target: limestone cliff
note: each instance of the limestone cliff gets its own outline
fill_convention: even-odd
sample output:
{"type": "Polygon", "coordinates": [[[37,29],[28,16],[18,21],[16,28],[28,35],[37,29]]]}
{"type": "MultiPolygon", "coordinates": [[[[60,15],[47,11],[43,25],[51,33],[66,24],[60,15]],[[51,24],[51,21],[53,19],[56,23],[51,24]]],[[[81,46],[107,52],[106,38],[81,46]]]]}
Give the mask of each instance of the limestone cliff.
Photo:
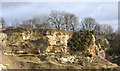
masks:
{"type": "Polygon", "coordinates": [[[70,37],[71,37],[73,32],[60,30],[50,30],[34,29],[29,29],[25,30],[27,29],[17,28],[19,29],[8,29],[4,31],[3,31],[2,35],[3,34],[7,37],[4,37],[3,42],[5,46],[5,49],[18,50],[26,50],[24,49],[28,48],[32,50],[39,50],[41,52],[47,53],[52,51],[53,52],[59,52],[63,51],[66,52],[68,48],[67,47],[67,42],[70,37]]]}
{"type": "MultiPolygon", "coordinates": [[[[28,29],[19,28],[15,29],[7,29],[2,32],[4,33],[1,33],[2,42],[2,46],[3,45],[5,50],[21,51],[20,50],[27,52],[34,52],[32,53],[37,52],[35,53],[39,52],[41,53],[58,52],[65,52],[69,51],[69,47],[67,45],[68,41],[71,37],[73,33],[74,32],[69,31],[59,30],[51,30],[35,29],[28,29]]],[[[100,43],[96,43],[96,41],[100,39],[99,37],[95,38],[97,37],[93,35],[90,36],[92,36],[91,43],[89,46],[88,50],[90,53],[90,54],[94,55],[98,55],[104,58],[105,57],[105,53],[103,49],[102,48],[103,44],[105,47],[106,43],[108,48],[109,43],[106,39],[102,38],[102,41],[100,43]]]]}
{"type": "Polygon", "coordinates": [[[27,67],[32,69],[47,68],[55,68],[60,69],[60,67],[63,68],[68,68],[66,69],[73,67],[71,68],[76,68],[78,67],[79,69],[88,68],[102,68],[100,67],[107,68],[113,68],[118,66],[115,64],[113,64],[108,61],[104,59],[105,54],[103,49],[101,49],[103,45],[108,44],[105,46],[109,45],[109,44],[105,38],[102,39],[99,44],[96,41],[101,38],[99,38],[93,35],[92,36],[91,42],[89,46],[88,50],[93,56],[94,57],[86,56],[86,53],[76,52],[68,52],[69,50],[69,48],[67,44],[69,39],[71,39],[72,36],[74,32],[69,31],[57,30],[52,30],[34,29],[28,29],[19,28],[15,29],[7,29],[0,33],[1,40],[0,44],[2,45],[4,52],[3,58],[4,58],[3,62],[5,62],[2,64],[11,64],[6,68],[20,68],[20,69],[24,68],[25,69],[27,67]],[[36,55],[34,56],[21,56],[23,55],[16,57],[18,56],[5,56],[8,55],[14,55],[16,53],[29,54],[33,53],[36,55]],[[10,53],[11,53],[11,54],[7,54],[10,53]],[[37,53],[38,55],[35,54],[37,53]],[[15,63],[17,64],[14,64],[15,63]]]}

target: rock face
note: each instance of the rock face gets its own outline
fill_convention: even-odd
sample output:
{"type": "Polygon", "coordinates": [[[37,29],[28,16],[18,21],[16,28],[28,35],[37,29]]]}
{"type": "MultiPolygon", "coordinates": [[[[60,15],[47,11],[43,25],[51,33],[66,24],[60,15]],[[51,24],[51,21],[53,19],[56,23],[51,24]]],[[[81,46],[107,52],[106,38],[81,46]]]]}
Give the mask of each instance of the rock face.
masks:
{"type": "MultiPolygon", "coordinates": [[[[101,48],[101,44],[99,42],[97,45],[96,40],[94,35],[92,35],[91,44],[90,44],[88,49],[91,55],[92,53],[93,57],[95,55],[97,55],[103,58],[105,58],[105,51],[101,48]]],[[[109,41],[108,43],[107,39],[103,39],[102,37],[102,43],[101,41],[102,45],[106,45],[108,46],[109,45],[109,41]],[[105,44],[105,43],[106,43],[107,44],[105,44]]]]}
{"type": "Polygon", "coordinates": [[[98,47],[94,42],[92,45],[91,43],[88,49],[90,53],[90,54],[95,55],[96,55],[98,48],[98,47]]]}
{"type": "MultiPolygon", "coordinates": [[[[51,50],[54,50],[54,52],[60,52],[60,51],[57,51],[57,48],[59,50],[59,47],[62,51],[67,51],[67,43],[69,43],[67,42],[69,38],[71,37],[71,34],[67,34],[59,31],[55,31],[55,32],[53,32],[51,35],[50,33],[48,34],[48,31],[46,36],[47,36],[49,43],[49,45],[47,50],[47,52],[50,52],[51,50]]],[[[50,32],[50,31],[49,31],[50,32]]]]}
{"type": "Polygon", "coordinates": [[[2,44],[1,45],[5,46],[7,35],[4,33],[0,33],[0,43],[4,43],[2,44]]]}
{"type": "MultiPolygon", "coordinates": [[[[72,36],[73,32],[60,30],[51,30],[35,29],[28,29],[18,28],[16,29],[10,29],[4,30],[1,37],[3,40],[3,44],[7,50],[14,50],[16,51],[21,50],[32,53],[38,51],[40,53],[47,53],[54,52],[52,53],[59,52],[67,52],[69,49],[67,45],[68,41],[72,36]]],[[[91,54],[94,56],[94,55],[98,55],[104,58],[105,57],[105,53],[104,50],[100,50],[102,46],[100,45],[102,44],[108,46],[109,44],[110,43],[106,40],[108,39],[104,39],[101,43],[97,44],[96,42],[96,38],[93,34],[92,37],[88,50],[90,53],[91,54]]]]}
{"type": "MultiPolygon", "coordinates": [[[[30,54],[35,53],[35,54],[40,53],[39,56],[34,57],[32,56],[33,59],[29,58],[27,58],[31,60],[26,61],[24,62],[31,63],[33,60],[33,63],[35,63],[34,60],[36,58],[38,59],[35,61],[39,61],[40,59],[40,62],[36,62],[37,63],[36,65],[40,63],[43,63],[38,66],[40,66],[46,64],[45,66],[49,65],[51,69],[51,64],[55,64],[55,66],[59,68],[61,66],[63,69],[64,64],[76,66],[77,65],[81,67],[81,66],[86,67],[86,66],[91,67],[89,66],[98,67],[96,66],[102,67],[106,66],[110,67],[114,66],[109,63],[109,62],[104,59],[105,55],[105,52],[102,48],[101,50],[103,44],[108,44],[105,46],[109,45],[109,41],[108,43],[106,39],[103,39],[103,41],[101,41],[101,43],[96,43],[96,38],[93,34],[92,37],[88,50],[93,56],[88,56],[88,55],[85,50],[85,52],[77,51],[79,52],[68,52],[69,48],[67,45],[68,41],[72,36],[73,32],[60,30],[51,30],[33,29],[25,29],[20,28],[16,29],[8,29],[3,31],[3,33],[0,33],[0,35],[3,41],[0,43],[4,46],[4,50],[7,50],[4,53],[4,55],[9,55],[13,56],[16,54],[13,53],[25,53],[26,55],[26,53],[30,54]],[[52,61],[52,63],[50,63],[47,62],[52,61]],[[58,63],[58,67],[56,64],[58,63]],[[62,63],[63,65],[61,65],[62,63]],[[102,45],[101,44],[102,43],[102,45]]],[[[22,61],[27,60],[26,58],[23,60],[19,59],[22,61]]],[[[25,67],[25,65],[21,64],[21,65],[25,67]]],[[[118,65],[114,65],[115,67],[118,65]]],[[[30,64],[25,64],[28,65],[30,64]]],[[[15,59],[14,57],[13,59],[15,59]]],[[[34,68],[34,65],[33,66],[34,68]]]]}
{"type": "Polygon", "coordinates": [[[90,44],[88,49],[90,53],[90,54],[95,55],[96,55],[98,48],[98,47],[95,42],[95,40],[96,40],[94,35],[92,35],[91,44],[90,44]]]}
{"type": "Polygon", "coordinates": [[[1,70],[5,69],[5,71],[8,71],[6,67],[7,66],[5,66],[2,64],[0,64],[0,71],[3,71],[1,70]]]}
{"type": "Polygon", "coordinates": [[[98,56],[94,56],[92,57],[86,56],[82,54],[78,54],[78,55],[73,53],[69,54],[70,53],[62,53],[64,52],[60,53],[52,54],[53,55],[49,54],[43,55],[39,57],[41,59],[39,60],[46,61],[54,61],[54,65],[55,64],[57,64],[55,62],[60,63],[62,66],[62,64],[65,65],[77,66],[78,65],[82,67],[95,67],[96,69],[96,67],[100,68],[98,67],[102,68],[106,68],[109,67],[107,68],[117,67],[117,65],[115,64],[113,64],[106,60],[98,56]]]}
{"type": "Polygon", "coordinates": [[[34,29],[29,29],[25,30],[27,29],[17,28],[19,29],[8,29],[2,32],[4,33],[1,33],[7,36],[5,37],[7,42],[4,42],[4,43],[6,47],[6,49],[11,50],[27,50],[29,49],[38,50],[43,53],[55,52],[59,52],[64,51],[64,52],[68,50],[67,46],[67,42],[70,37],[71,37],[73,32],[60,30],[50,30],[34,29]]]}

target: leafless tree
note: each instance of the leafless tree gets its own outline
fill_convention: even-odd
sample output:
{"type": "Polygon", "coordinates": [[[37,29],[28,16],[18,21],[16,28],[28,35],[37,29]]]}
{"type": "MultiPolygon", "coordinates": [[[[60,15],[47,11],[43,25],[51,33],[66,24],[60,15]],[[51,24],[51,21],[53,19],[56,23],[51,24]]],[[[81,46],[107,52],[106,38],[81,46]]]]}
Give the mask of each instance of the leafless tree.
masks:
{"type": "Polygon", "coordinates": [[[33,28],[41,28],[42,26],[40,23],[40,19],[38,17],[34,17],[32,20],[32,24],[33,28]]]}
{"type": "Polygon", "coordinates": [[[100,24],[96,24],[95,28],[94,29],[94,30],[98,36],[99,35],[101,34],[101,25],[100,24]]]}
{"type": "Polygon", "coordinates": [[[0,22],[3,30],[4,29],[7,27],[7,26],[4,19],[2,18],[1,17],[0,22]]]}
{"type": "Polygon", "coordinates": [[[48,21],[48,16],[46,15],[41,15],[40,17],[40,21],[43,26],[41,27],[44,29],[50,29],[50,25],[48,21]]]}
{"type": "Polygon", "coordinates": [[[32,28],[32,26],[31,19],[29,20],[24,20],[21,25],[20,27],[27,28],[32,28]]]}
{"type": "Polygon", "coordinates": [[[100,35],[111,35],[114,31],[112,27],[110,25],[106,24],[96,24],[95,29],[94,29],[97,34],[100,35]]]}
{"type": "Polygon", "coordinates": [[[68,13],[64,12],[63,15],[64,13],[63,17],[64,15],[64,21],[65,29],[67,30],[71,30],[75,31],[76,29],[74,28],[77,28],[78,23],[78,19],[75,15],[68,13]]]}
{"type": "Polygon", "coordinates": [[[101,34],[106,35],[112,34],[114,31],[112,27],[110,25],[106,24],[102,24],[101,27],[101,34]]]}
{"type": "Polygon", "coordinates": [[[96,22],[94,18],[90,17],[87,17],[85,18],[81,21],[83,30],[87,30],[91,31],[94,30],[95,26],[96,26],[96,22]]]}
{"type": "Polygon", "coordinates": [[[31,25],[35,28],[36,28],[49,29],[49,27],[48,16],[44,15],[40,15],[42,16],[35,16],[32,20],[32,24],[34,25],[31,25]]]}
{"type": "Polygon", "coordinates": [[[17,20],[15,20],[13,21],[11,26],[14,28],[20,27],[20,22],[17,20]]]}
{"type": "Polygon", "coordinates": [[[60,30],[73,30],[74,31],[77,27],[78,22],[78,18],[74,15],[66,12],[60,11],[52,11],[49,17],[48,21],[49,21],[52,26],[53,24],[53,28],[60,30]]]}
{"type": "Polygon", "coordinates": [[[63,28],[60,28],[64,25],[63,22],[64,16],[63,18],[62,12],[56,11],[52,11],[50,14],[48,21],[49,21],[52,26],[53,24],[53,28],[58,29],[59,30],[63,28]]]}

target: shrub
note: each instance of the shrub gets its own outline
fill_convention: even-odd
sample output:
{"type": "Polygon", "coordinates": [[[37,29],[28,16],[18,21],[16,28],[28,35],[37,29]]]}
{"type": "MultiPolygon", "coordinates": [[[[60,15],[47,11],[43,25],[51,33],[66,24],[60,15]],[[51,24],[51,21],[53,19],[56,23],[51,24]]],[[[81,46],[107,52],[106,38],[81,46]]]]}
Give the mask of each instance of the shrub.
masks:
{"type": "Polygon", "coordinates": [[[108,54],[112,56],[114,54],[119,55],[120,53],[120,49],[109,49],[105,52],[108,54]]]}
{"type": "Polygon", "coordinates": [[[91,36],[93,32],[91,34],[91,32],[87,30],[87,31],[82,32],[84,31],[76,32],[74,32],[72,37],[68,42],[68,46],[69,46],[71,50],[75,51],[82,50],[84,51],[87,50],[90,43],[90,41],[92,37],[91,36]]]}
{"type": "Polygon", "coordinates": [[[87,56],[92,57],[92,53],[91,55],[89,51],[87,51],[87,56]]]}
{"type": "Polygon", "coordinates": [[[87,55],[90,57],[92,57],[92,54],[89,54],[91,55],[87,55]]]}
{"type": "MultiPolygon", "coordinates": [[[[95,42],[97,46],[98,45],[99,45],[100,42],[97,38],[95,42]]],[[[103,45],[103,47],[104,47],[104,46],[103,45]]]]}
{"type": "Polygon", "coordinates": [[[90,33],[93,33],[91,34],[96,35],[95,31],[90,31],[90,33]]]}
{"type": "Polygon", "coordinates": [[[103,45],[101,46],[102,50],[105,50],[105,46],[103,45]]]}

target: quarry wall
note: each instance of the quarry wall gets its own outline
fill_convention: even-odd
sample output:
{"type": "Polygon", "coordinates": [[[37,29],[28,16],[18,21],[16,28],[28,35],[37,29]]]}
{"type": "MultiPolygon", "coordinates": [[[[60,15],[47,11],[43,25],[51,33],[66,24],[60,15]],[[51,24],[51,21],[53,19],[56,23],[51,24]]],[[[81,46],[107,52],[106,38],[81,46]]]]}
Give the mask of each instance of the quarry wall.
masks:
{"type": "MultiPolygon", "coordinates": [[[[39,51],[41,53],[57,52],[65,52],[69,51],[69,48],[67,44],[69,39],[71,38],[73,33],[72,31],[58,30],[52,30],[46,29],[48,30],[38,29],[28,29],[19,28],[15,29],[9,29],[5,30],[0,34],[1,38],[1,44],[4,48],[3,49],[11,51],[9,50],[13,50],[20,51],[20,50],[28,52],[39,51]]],[[[92,42],[88,48],[88,51],[93,55],[97,55],[95,54],[102,56],[100,57],[105,57],[105,53],[104,50],[98,50],[101,49],[101,44],[97,45],[96,44],[95,40],[96,41],[94,34],[93,36],[92,34],[92,38],[91,42],[92,42]]],[[[103,38],[103,41],[106,41],[106,39],[104,40],[103,38]]]]}
{"type": "Polygon", "coordinates": [[[22,48],[25,49],[23,48],[27,48],[35,50],[40,50],[42,52],[48,52],[52,51],[54,52],[67,51],[68,47],[67,49],[67,42],[70,38],[71,37],[73,32],[69,31],[59,30],[50,30],[34,29],[24,29],[21,28],[17,29],[8,29],[2,32],[4,33],[2,33],[3,37],[2,35],[3,39],[2,37],[4,44],[2,45],[6,46],[6,48],[10,50],[9,48],[12,47],[11,50],[22,50],[22,48]]]}

